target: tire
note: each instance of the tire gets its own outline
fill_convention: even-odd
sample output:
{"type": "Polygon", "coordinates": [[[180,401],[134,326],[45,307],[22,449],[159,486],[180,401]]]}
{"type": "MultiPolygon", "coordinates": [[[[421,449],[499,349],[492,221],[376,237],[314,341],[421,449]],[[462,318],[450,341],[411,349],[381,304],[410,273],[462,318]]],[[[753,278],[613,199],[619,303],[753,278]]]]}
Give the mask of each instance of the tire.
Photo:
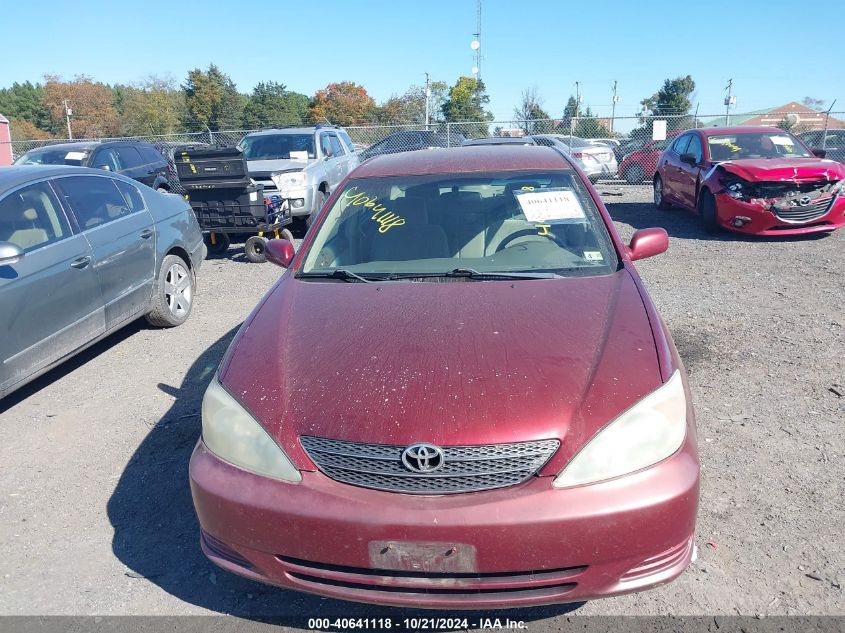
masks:
{"type": "Polygon", "coordinates": [[[266,244],[268,240],[266,237],[260,236],[252,236],[246,240],[244,250],[246,256],[249,261],[253,263],[266,263],[266,244]]]}
{"type": "Polygon", "coordinates": [[[215,233],[215,243],[212,243],[210,234],[204,234],[203,238],[208,250],[208,255],[220,255],[226,252],[231,244],[231,240],[227,234],[223,233],[215,233]]]}
{"type": "Polygon", "coordinates": [[[291,231],[285,228],[285,229],[280,230],[279,235],[280,233],[280,239],[284,239],[290,241],[292,244],[294,241],[294,237],[291,231]]]}
{"type": "Polygon", "coordinates": [[[645,179],[645,175],[644,171],[640,165],[635,164],[628,167],[625,172],[624,176],[626,180],[629,184],[638,184],[642,183],[645,179]]]}
{"type": "Polygon", "coordinates": [[[667,210],[671,208],[671,205],[665,201],[663,194],[663,183],[660,175],[656,175],[653,182],[654,203],[657,209],[662,210],[667,210]]]}
{"type": "Polygon", "coordinates": [[[306,219],[306,225],[309,229],[312,223],[312,222],[316,217],[319,213],[325,203],[327,197],[324,191],[319,190],[315,196],[314,205],[312,212],[306,219]]]}
{"type": "Polygon", "coordinates": [[[700,195],[698,206],[698,215],[703,228],[709,233],[718,233],[721,228],[717,221],[716,201],[712,194],[709,190],[703,189],[700,195]]]}
{"type": "Polygon", "coordinates": [[[150,312],[146,316],[146,320],[152,325],[158,327],[174,327],[180,325],[186,321],[190,315],[193,303],[195,288],[195,277],[189,266],[181,257],[172,254],[166,256],[163,260],[154,286],[150,312]]]}

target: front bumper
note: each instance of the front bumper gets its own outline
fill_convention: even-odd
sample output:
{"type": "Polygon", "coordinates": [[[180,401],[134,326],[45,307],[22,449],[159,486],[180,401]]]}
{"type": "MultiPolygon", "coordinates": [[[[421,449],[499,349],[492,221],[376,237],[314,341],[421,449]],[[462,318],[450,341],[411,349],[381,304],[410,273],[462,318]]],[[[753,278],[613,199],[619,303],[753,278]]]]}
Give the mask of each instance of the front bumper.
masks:
{"type": "Polygon", "coordinates": [[[717,221],[720,226],[732,231],[763,236],[781,236],[798,235],[822,232],[829,232],[845,226],[845,196],[841,195],[834,199],[828,210],[824,214],[805,222],[790,222],[780,218],[772,212],[758,204],[737,200],[724,193],[716,194],[717,221]],[[749,220],[741,226],[736,225],[737,218],[749,220]]]}
{"type": "Polygon", "coordinates": [[[700,469],[693,442],[657,465],[611,481],[564,490],[553,489],[551,477],[536,477],[521,485],[493,491],[441,496],[417,496],[375,491],[339,483],[318,472],[303,472],[301,484],[289,484],[254,475],[221,461],[199,441],[189,464],[192,494],[202,530],[201,545],[206,555],[218,566],[254,580],[335,598],[387,605],[433,608],[489,608],[526,606],[580,601],[639,591],[669,582],[684,570],[692,558],[700,469]]]}

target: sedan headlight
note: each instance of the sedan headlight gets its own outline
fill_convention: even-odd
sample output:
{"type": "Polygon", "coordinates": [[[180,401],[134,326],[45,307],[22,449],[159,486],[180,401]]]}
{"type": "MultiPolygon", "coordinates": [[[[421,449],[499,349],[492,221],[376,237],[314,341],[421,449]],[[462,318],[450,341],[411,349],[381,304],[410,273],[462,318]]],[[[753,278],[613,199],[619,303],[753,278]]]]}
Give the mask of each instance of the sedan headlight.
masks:
{"type": "Polygon", "coordinates": [[[680,373],[676,371],[669,381],[622,414],[596,434],[573,458],[553,482],[555,488],[564,488],[606,480],[648,467],[674,454],[683,444],[686,433],[686,399],[680,373]]]}
{"type": "Polygon", "coordinates": [[[292,172],[285,172],[271,175],[271,179],[276,186],[280,191],[284,189],[300,187],[304,186],[306,182],[306,173],[303,171],[296,171],[292,172]]]}
{"type": "Polygon", "coordinates": [[[284,452],[267,432],[238,401],[223,388],[215,376],[205,393],[202,404],[202,437],[206,446],[221,459],[235,466],[259,475],[290,482],[301,482],[301,475],[284,452]]]}

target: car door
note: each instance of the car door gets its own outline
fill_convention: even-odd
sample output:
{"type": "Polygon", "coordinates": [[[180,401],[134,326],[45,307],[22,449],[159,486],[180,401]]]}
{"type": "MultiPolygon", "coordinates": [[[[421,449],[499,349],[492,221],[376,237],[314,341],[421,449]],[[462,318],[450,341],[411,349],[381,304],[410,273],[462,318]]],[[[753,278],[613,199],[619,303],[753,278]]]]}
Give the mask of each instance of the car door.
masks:
{"type": "Polygon", "coordinates": [[[106,327],[110,329],[146,311],[150,302],[155,271],[155,243],[156,239],[153,217],[146,208],[143,197],[135,186],[108,176],[70,176],[56,179],[55,183],[74,216],[79,229],[91,245],[94,259],[93,265],[98,277],[105,307],[106,327]]]}
{"type": "Polygon", "coordinates": [[[154,185],[156,176],[154,166],[150,165],[141,155],[136,148],[130,145],[123,145],[115,147],[123,167],[121,174],[136,180],[151,187],[154,185]]]}
{"type": "Polygon", "coordinates": [[[92,251],[86,239],[73,231],[60,202],[49,182],[42,181],[5,193],[0,200],[0,242],[10,242],[24,250],[24,256],[18,262],[0,266],[0,394],[24,379],[81,347],[105,331],[104,309],[98,278],[94,270],[92,251]]]}
{"type": "Polygon", "coordinates": [[[694,155],[695,163],[691,164],[680,161],[680,156],[677,157],[680,164],[678,173],[677,194],[677,201],[686,208],[693,209],[696,207],[696,194],[702,170],[704,166],[703,157],[703,149],[700,137],[698,133],[692,133],[688,144],[682,153],[694,155]]]}
{"type": "Polygon", "coordinates": [[[674,141],[661,155],[658,161],[658,170],[663,181],[663,195],[669,201],[678,203],[681,201],[680,194],[680,185],[682,178],[681,173],[683,165],[680,160],[680,155],[685,152],[690,140],[690,134],[683,134],[674,141]]]}
{"type": "Polygon", "coordinates": [[[140,154],[144,162],[144,167],[146,168],[147,174],[152,181],[148,186],[155,188],[159,185],[168,182],[168,163],[164,156],[151,145],[138,145],[136,149],[140,154]]]}
{"type": "Polygon", "coordinates": [[[325,171],[326,177],[330,190],[334,190],[336,186],[342,179],[341,174],[342,162],[342,158],[335,155],[331,140],[334,135],[326,132],[320,134],[320,144],[321,150],[325,157],[325,171]]]}
{"type": "Polygon", "coordinates": [[[97,150],[89,163],[92,167],[116,173],[120,173],[124,168],[114,148],[108,147],[97,150]]]}

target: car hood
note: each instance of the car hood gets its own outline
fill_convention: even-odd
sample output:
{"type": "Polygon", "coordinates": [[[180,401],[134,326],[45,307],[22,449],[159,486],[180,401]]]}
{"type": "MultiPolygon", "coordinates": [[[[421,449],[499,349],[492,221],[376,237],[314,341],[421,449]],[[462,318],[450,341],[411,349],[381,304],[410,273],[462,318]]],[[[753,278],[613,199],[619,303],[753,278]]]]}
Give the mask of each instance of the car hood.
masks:
{"type": "Polygon", "coordinates": [[[280,159],[262,160],[247,161],[247,168],[250,173],[258,173],[269,174],[275,172],[298,170],[304,169],[309,165],[315,162],[314,160],[304,161],[300,160],[280,159]]]}
{"type": "Polygon", "coordinates": [[[724,170],[748,181],[770,182],[779,181],[792,181],[799,182],[823,180],[830,180],[835,181],[845,178],[845,165],[832,160],[822,159],[796,158],[774,159],[743,159],[719,163],[720,167],[724,170]]]}
{"type": "Polygon", "coordinates": [[[381,444],[405,445],[423,441],[445,446],[504,443],[553,438],[561,439],[562,447],[546,467],[554,469],[570,457],[605,424],[662,383],[654,340],[642,298],[629,272],[624,269],[607,276],[558,280],[360,283],[303,281],[286,274],[238,334],[220,373],[222,384],[251,411],[300,468],[314,468],[297,441],[303,435],[381,444]]]}

